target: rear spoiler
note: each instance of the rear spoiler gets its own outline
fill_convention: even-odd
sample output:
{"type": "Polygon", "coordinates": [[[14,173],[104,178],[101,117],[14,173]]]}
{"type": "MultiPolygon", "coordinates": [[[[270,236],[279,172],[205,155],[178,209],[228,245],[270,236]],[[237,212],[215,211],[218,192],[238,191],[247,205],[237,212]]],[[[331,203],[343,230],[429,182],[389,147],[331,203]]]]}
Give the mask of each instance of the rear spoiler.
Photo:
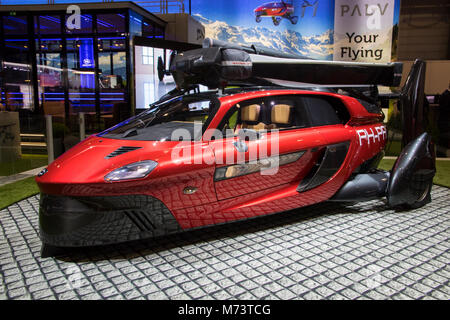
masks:
{"type": "Polygon", "coordinates": [[[402,70],[402,63],[368,63],[333,61],[324,61],[308,59],[304,57],[275,51],[268,49],[260,49],[253,46],[249,47],[244,47],[219,41],[207,39],[204,43],[204,48],[186,51],[177,55],[171,64],[170,71],[173,75],[179,89],[187,88],[195,84],[202,84],[212,88],[221,88],[231,81],[235,83],[239,81],[251,82],[251,78],[266,78],[321,85],[380,85],[396,87],[400,85],[402,70]]]}

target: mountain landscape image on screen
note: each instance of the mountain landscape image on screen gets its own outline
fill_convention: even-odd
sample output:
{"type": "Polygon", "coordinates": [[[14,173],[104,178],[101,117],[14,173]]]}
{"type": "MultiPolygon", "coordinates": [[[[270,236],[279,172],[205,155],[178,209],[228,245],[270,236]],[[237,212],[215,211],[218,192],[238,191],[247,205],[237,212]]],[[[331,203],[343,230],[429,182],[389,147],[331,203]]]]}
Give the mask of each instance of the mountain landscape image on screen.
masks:
{"type": "Polygon", "coordinates": [[[332,60],[333,56],[333,31],[330,29],[321,34],[310,36],[303,36],[300,32],[286,29],[278,31],[267,27],[250,27],[234,26],[222,21],[216,20],[214,21],[206,18],[199,14],[192,14],[196,19],[204,25],[205,29],[205,37],[216,39],[228,42],[248,45],[252,44],[285,52],[305,56],[311,58],[323,60],[332,60]]]}

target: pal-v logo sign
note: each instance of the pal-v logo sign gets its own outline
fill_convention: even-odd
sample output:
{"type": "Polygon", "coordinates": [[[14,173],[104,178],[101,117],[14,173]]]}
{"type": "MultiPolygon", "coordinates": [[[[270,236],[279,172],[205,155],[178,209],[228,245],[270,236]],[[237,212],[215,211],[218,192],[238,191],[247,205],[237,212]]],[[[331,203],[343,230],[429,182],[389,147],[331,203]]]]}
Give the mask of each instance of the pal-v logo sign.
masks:
{"type": "Polygon", "coordinates": [[[382,3],[370,4],[366,3],[362,4],[353,4],[355,5],[343,4],[341,6],[341,17],[352,17],[357,16],[361,17],[363,16],[367,17],[366,23],[367,29],[372,30],[381,29],[382,25],[381,18],[386,12],[390,3],[386,2],[387,3],[382,3]]]}

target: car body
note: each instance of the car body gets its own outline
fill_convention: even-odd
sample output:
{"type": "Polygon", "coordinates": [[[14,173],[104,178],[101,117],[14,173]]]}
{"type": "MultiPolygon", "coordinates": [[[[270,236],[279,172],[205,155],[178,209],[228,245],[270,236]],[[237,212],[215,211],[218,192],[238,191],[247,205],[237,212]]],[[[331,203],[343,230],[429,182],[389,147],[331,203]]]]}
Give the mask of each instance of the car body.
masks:
{"type": "MultiPolygon", "coordinates": [[[[247,105],[271,106],[272,110],[291,104],[290,112],[306,103],[323,103],[322,112],[335,112],[334,103],[342,109],[342,119],[331,114],[329,123],[321,122],[317,114],[312,116],[319,119],[318,124],[311,123],[314,119],[289,127],[285,124],[277,131],[279,142],[278,153],[279,157],[302,152],[289,163],[280,166],[277,173],[264,175],[259,171],[220,179],[216,176],[219,169],[235,165],[244,166],[260,158],[258,154],[252,156],[249,151],[243,153],[246,162],[239,164],[237,160],[238,151],[233,144],[240,139],[238,135],[211,140],[206,131],[201,141],[162,141],[160,136],[142,140],[140,136],[120,139],[107,132],[92,136],[80,143],[57,159],[48,168],[48,172],[36,179],[43,196],[41,218],[47,222],[46,214],[52,209],[46,209],[46,197],[69,197],[74,202],[97,198],[124,197],[139,195],[159,202],[172,214],[177,226],[174,230],[183,230],[287,210],[327,200],[332,197],[359,166],[382,152],[386,142],[386,130],[381,121],[382,115],[368,112],[355,98],[325,92],[298,90],[269,89],[242,92],[219,97],[213,95],[208,98],[219,105],[208,125],[207,129],[220,129],[230,111],[238,105],[243,114],[247,105]],[[338,164],[327,172],[329,180],[301,192],[297,191],[298,186],[313,169],[327,148],[341,146],[342,154],[338,164]],[[126,165],[145,160],[152,160],[158,163],[157,167],[144,178],[110,182],[104,180],[107,174],[126,165]],[[199,144],[205,160],[199,163],[193,159],[186,164],[172,159],[173,150],[183,144],[199,144]],[[357,130],[366,130],[378,135],[372,140],[363,139],[357,130]],[[140,149],[130,151],[108,158],[110,154],[124,147],[140,149]],[[227,151],[235,156],[235,163],[225,162],[224,158],[227,151]],[[183,191],[188,187],[197,189],[195,193],[187,194],[183,191]]],[[[44,222],[42,233],[49,243],[63,245],[90,245],[116,242],[120,232],[113,232],[112,237],[93,241],[84,240],[80,242],[74,241],[64,232],[67,243],[56,237],[53,241],[50,229],[54,228],[44,222]]],[[[110,222],[122,226],[118,221],[129,218],[134,214],[124,212],[143,209],[133,203],[120,209],[123,216],[110,222]]],[[[272,132],[268,130],[256,140],[242,141],[251,148],[251,144],[263,144],[270,140],[272,132]]],[[[148,231],[130,227],[136,234],[130,234],[128,239],[139,238],[148,231]]],[[[96,208],[94,212],[81,214],[74,210],[82,226],[83,215],[93,215],[103,210],[96,208]]],[[[106,207],[105,215],[118,208],[106,207]]],[[[150,225],[157,225],[149,215],[150,225]]],[[[71,211],[70,205],[66,208],[62,204],[63,210],[71,211]]],[[[269,150],[264,157],[273,157],[269,150]]],[[[296,111],[307,114],[311,110],[296,111]]],[[[152,126],[144,129],[152,130],[152,126]]]]}
{"type": "MultiPolygon", "coordinates": [[[[210,88],[222,84],[224,78],[247,81],[252,75],[277,74],[281,77],[301,77],[311,79],[310,68],[321,68],[341,74],[348,73],[360,82],[397,83],[398,65],[336,64],[281,59],[282,63],[253,59],[242,51],[234,49],[225,50],[215,47],[184,52],[173,59],[171,70],[178,88],[150,106],[148,110],[98,134],[90,136],[59,157],[35,178],[41,192],[39,218],[42,248],[87,246],[108,244],[153,237],[295,209],[325,201],[363,201],[386,197],[388,205],[417,207],[429,203],[432,181],[435,171],[433,150],[428,133],[414,133],[390,172],[375,170],[383,154],[388,136],[379,104],[350,89],[303,86],[299,88],[276,85],[260,86],[244,84],[200,92],[189,84],[193,81],[207,84],[210,88]],[[289,73],[276,69],[282,64],[297,71],[289,73]]],[[[408,104],[416,105],[415,112],[420,109],[414,99],[423,87],[415,85],[424,75],[423,63],[414,64],[405,90],[412,93],[401,98],[405,109],[408,104]]],[[[349,81],[343,77],[329,78],[326,73],[323,79],[313,76],[316,81],[349,81]]]]}

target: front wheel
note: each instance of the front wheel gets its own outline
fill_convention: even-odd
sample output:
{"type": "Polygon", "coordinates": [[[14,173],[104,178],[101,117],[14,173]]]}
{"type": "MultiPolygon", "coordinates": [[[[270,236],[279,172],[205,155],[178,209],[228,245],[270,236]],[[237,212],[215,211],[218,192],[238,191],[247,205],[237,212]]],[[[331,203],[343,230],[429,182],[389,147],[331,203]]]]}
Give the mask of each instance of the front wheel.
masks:
{"type": "Polygon", "coordinates": [[[255,18],[255,21],[258,23],[260,23],[262,19],[261,16],[257,15],[255,18]]]}

